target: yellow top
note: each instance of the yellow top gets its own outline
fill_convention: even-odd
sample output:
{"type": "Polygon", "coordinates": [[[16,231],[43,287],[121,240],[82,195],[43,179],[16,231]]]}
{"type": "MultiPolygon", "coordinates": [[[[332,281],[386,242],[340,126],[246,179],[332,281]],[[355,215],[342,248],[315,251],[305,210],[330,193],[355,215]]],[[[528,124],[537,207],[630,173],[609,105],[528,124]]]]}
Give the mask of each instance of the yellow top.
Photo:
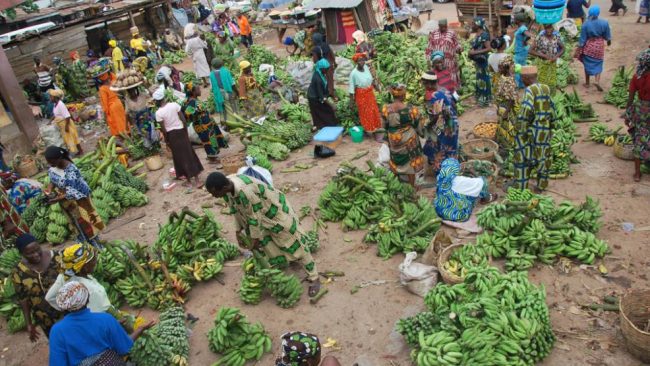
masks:
{"type": "Polygon", "coordinates": [[[144,41],[144,39],[142,38],[133,38],[132,40],[131,38],[130,44],[131,48],[137,51],[140,51],[145,52],[144,41]]]}
{"type": "Polygon", "coordinates": [[[115,73],[123,71],[125,68],[123,62],[123,53],[121,49],[117,47],[115,47],[112,52],[112,57],[114,70],[113,70],[115,73]]]}

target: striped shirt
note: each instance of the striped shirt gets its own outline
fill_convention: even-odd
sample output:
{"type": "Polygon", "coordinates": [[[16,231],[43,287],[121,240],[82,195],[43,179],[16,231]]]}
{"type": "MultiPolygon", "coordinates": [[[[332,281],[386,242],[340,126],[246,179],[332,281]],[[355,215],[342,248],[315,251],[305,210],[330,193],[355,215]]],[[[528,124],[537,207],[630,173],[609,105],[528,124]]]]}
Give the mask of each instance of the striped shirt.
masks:
{"type": "Polygon", "coordinates": [[[452,77],[452,73],[449,69],[439,70],[433,70],[433,71],[437,77],[438,85],[444,88],[453,94],[456,89],[456,84],[452,77]]]}

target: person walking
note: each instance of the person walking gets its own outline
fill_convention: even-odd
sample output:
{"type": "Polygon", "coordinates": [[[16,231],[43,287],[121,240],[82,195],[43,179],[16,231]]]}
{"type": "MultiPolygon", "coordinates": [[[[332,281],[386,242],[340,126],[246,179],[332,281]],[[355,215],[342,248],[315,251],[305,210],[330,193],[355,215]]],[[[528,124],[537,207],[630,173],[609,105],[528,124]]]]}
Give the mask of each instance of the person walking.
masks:
{"type": "Polygon", "coordinates": [[[99,79],[102,84],[99,89],[99,96],[101,104],[109,130],[112,136],[120,136],[128,132],[125,109],[118,95],[110,89],[111,78],[109,71],[100,75],[99,79]]]}
{"type": "Polygon", "coordinates": [[[196,24],[190,23],[184,28],[185,43],[186,41],[185,52],[192,57],[194,71],[197,77],[202,80],[203,86],[207,87],[210,74],[210,68],[206,58],[205,51],[208,47],[207,43],[196,34],[196,24]]]}
{"type": "Polygon", "coordinates": [[[520,189],[528,189],[529,181],[535,174],[538,184],[532,190],[539,193],[546,189],[548,185],[548,172],[551,165],[552,150],[550,144],[555,117],[555,109],[551,96],[550,87],[537,82],[537,68],[533,66],[526,66],[521,69],[522,81],[526,86],[519,110],[514,130],[515,134],[515,147],[514,164],[515,172],[514,187],[520,189]]]}
{"type": "Polygon", "coordinates": [[[488,106],[492,100],[491,91],[491,83],[487,60],[488,54],[491,50],[490,39],[490,35],[484,18],[480,17],[475,17],[472,26],[472,31],[477,34],[471,43],[471,49],[468,54],[470,58],[474,61],[476,69],[476,81],[475,96],[479,105],[482,107],[488,106]]]}
{"type": "Polygon", "coordinates": [[[220,169],[224,166],[220,165],[219,154],[221,148],[227,148],[228,145],[219,127],[212,119],[209,112],[203,109],[202,103],[198,99],[201,95],[201,88],[197,85],[192,85],[191,82],[188,86],[187,98],[182,109],[188,123],[191,123],[194,130],[197,134],[204,148],[209,163],[216,165],[215,168],[220,169]]]}
{"type": "Polygon", "coordinates": [[[51,101],[55,105],[53,109],[54,123],[59,127],[61,135],[65,144],[70,152],[77,155],[84,154],[80,142],[77,127],[72,118],[66,106],[62,100],[64,94],[61,89],[50,89],[49,94],[51,101]]]}
{"type": "Polygon", "coordinates": [[[622,9],[623,10],[623,14],[624,16],[627,12],[627,7],[623,2],[623,0],[612,0],[612,5],[609,10],[609,11],[613,17],[618,15],[620,10],[622,9]]]}
{"type": "Polygon", "coordinates": [[[538,81],[548,86],[554,94],[557,83],[557,60],[565,53],[565,48],[560,36],[559,32],[555,31],[552,24],[545,24],[544,29],[539,34],[536,39],[534,47],[530,50],[530,54],[538,57],[538,81]]]}
{"type": "Polygon", "coordinates": [[[239,9],[236,14],[241,40],[241,42],[248,50],[253,44],[252,28],[248,19],[244,13],[239,9]]]}
{"type": "Polygon", "coordinates": [[[636,22],[637,23],[641,23],[642,18],[645,17],[645,23],[649,23],[650,21],[650,0],[636,0],[639,1],[639,13],[638,11],[639,16],[636,22]]]}
{"type": "Polygon", "coordinates": [[[584,8],[589,8],[591,5],[591,0],[567,0],[567,6],[566,4],[567,12],[567,18],[574,19],[577,26],[581,26],[584,22],[585,18],[585,13],[584,8]]]}
{"type": "Polygon", "coordinates": [[[236,113],[238,112],[237,97],[238,88],[229,69],[226,67],[221,59],[216,58],[212,60],[212,65],[213,69],[210,75],[210,80],[215,110],[218,114],[222,123],[226,121],[229,114],[236,113]]]}
{"type": "Polygon", "coordinates": [[[635,73],[630,81],[629,90],[629,95],[625,117],[625,122],[633,138],[634,145],[635,165],[634,181],[638,183],[641,179],[641,163],[650,161],[650,49],[646,49],[637,56],[637,65],[635,73]]]}
{"type": "Polygon", "coordinates": [[[326,59],[321,59],[316,62],[310,85],[307,92],[307,97],[311,115],[314,127],[319,129],[328,126],[335,126],[339,124],[335,110],[327,99],[330,97],[328,88],[326,75],[330,65],[326,59]]]}
{"type": "Polygon", "coordinates": [[[460,55],[462,51],[462,47],[459,41],[456,33],[448,29],[448,23],[447,19],[440,19],[438,22],[438,29],[431,31],[429,35],[427,48],[425,52],[428,61],[433,62],[432,54],[437,51],[441,51],[443,55],[442,60],[444,67],[449,73],[454,84],[459,89],[461,81],[458,64],[458,55],[460,55]]]}
{"type": "Polygon", "coordinates": [[[375,95],[376,85],[372,74],[369,68],[366,64],[366,58],[365,54],[355,54],[352,61],[356,63],[356,67],[352,71],[349,78],[349,92],[351,105],[356,105],[360,122],[366,132],[374,135],[377,142],[383,142],[383,134],[375,133],[381,127],[381,119],[375,95]]]}
{"type": "Polygon", "coordinates": [[[326,43],[322,34],[317,32],[312,35],[313,47],[311,51],[312,57],[312,61],[315,63],[322,59],[326,59],[330,66],[325,75],[327,79],[327,85],[330,96],[336,100],[334,73],[337,66],[336,61],[336,57],[330,46],[326,43]]]}
{"type": "Polygon", "coordinates": [[[498,82],[495,94],[495,103],[497,107],[498,125],[496,135],[496,141],[499,146],[499,152],[502,158],[506,157],[512,147],[514,138],[513,133],[514,124],[517,118],[517,90],[513,75],[514,63],[510,55],[501,60],[499,64],[498,82]]]}
{"type": "Polygon", "coordinates": [[[583,63],[586,81],[584,85],[587,89],[590,85],[590,77],[594,75],[596,89],[601,92],[604,91],[600,85],[600,80],[603,69],[605,49],[605,43],[611,47],[611,32],[609,24],[607,20],[599,19],[600,9],[600,5],[593,5],[589,10],[588,19],[582,27],[578,44],[579,48],[578,50],[579,60],[583,63]]]}
{"type": "Polygon", "coordinates": [[[118,46],[116,40],[112,39],[108,42],[110,47],[111,52],[111,56],[113,64],[113,72],[117,74],[125,69],[123,61],[124,57],[123,51],[118,46]]]}
{"type": "Polygon", "coordinates": [[[265,105],[263,102],[263,98],[262,87],[260,86],[252,72],[252,66],[250,62],[246,60],[242,60],[239,65],[240,69],[240,75],[238,79],[238,96],[247,118],[258,118],[265,114],[265,105]]]}

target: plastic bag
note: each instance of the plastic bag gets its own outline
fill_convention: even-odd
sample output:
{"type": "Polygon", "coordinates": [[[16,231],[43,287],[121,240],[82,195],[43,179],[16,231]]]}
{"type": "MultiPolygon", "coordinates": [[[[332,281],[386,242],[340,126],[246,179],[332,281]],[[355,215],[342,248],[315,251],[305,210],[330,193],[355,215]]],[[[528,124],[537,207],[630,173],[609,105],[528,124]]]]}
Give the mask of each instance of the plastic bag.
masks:
{"type": "Polygon", "coordinates": [[[189,139],[192,144],[200,145],[203,143],[202,142],[195,130],[194,131],[193,124],[189,124],[189,125],[187,128],[188,135],[189,139]]]}
{"type": "Polygon", "coordinates": [[[437,284],[438,272],[436,267],[420,263],[414,261],[417,257],[416,251],[407,253],[403,263],[399,265],[400,275],[400,281],[402,285],[406,286],[410,292],[424,298],[429,291],[437,284]]]}
{"type": "Polygon", "coordinates": [[[65,146],[61,135],[60,130],[57,126],[52,123],[39,123],[39,132],[45,146],[57,146],[61,147],[65,146]]]}
{"type": "Polygon", "coordinates": [[[390,161],[390,150],[387,144],[383,143],[379,149],[377,162],[379,165],[386,166],[390,161]]]}
{"type": "Polygon", "coordinates": [[[298,84],[301,88],[306,89],[310,85],[313,72],[313,67],[314,65],[312,61],[296,61],[294,62],[289,62],[285,69],[287,73],[289,73],[298,84]]]}
{"type": "Polygon", "coordinates": [[[257,179],[268,184],[269,186],[273,187],[273,180],[270,171],[260,166],[254,165],[254,157],[247,156],[245,160],[246,166],[242,167],[238,169],[237,174],[243,174],[257,179]]]}

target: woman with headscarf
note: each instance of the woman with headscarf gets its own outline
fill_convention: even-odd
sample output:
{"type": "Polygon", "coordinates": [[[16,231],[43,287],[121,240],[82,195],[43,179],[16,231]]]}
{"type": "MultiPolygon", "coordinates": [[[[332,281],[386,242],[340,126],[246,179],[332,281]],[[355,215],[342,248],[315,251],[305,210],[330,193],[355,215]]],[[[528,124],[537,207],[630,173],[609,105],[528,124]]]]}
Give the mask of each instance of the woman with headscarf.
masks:
{"type": "Polygon", "coordinates": [[[646,162],[650,161],[650,49],[646,49],[637,56],[637,65],[635,73],[630,81],[629,90],[629,97],[625,117],[625,122],[628,127],[634,143],[635,167],[634,181],[639,182],[641,178],[641,161],[646,162]],[[638,95],[638,98],[634,98],[638,95]]]}
{"type": "Polygon", "coordinates": [[[238,112],[237,97],[238,89],[231,72],[224,64],[222,60],[216,58],[212,60],[212,65],[213,69],[210,75],[210,80],[215,108],[216,112],[219,114],[222,123],[226,121],[229,114],[238,112]]]}
{"type": "Polygon", "coordinates": [[[67,150],[56,146],[49,146],[45,151],[44,155],[49,166],[48,175],[50,179],[50,183],[45,192],[48,196],[51,192],[55,195],[47,201],[51,204],[59,202],[62,208],[68,215],[78,232],[78,240],[82,242],[87,242],[97,247],[101,246],[98,241],[98,235],[106,227],[91,201],[91,190],[78,168],[73,163],[67,150]]]}
{"type": "Polygon", "coordinates": [[[583,24],[578,44],[578,50],[579,60],[583,63],[586,81],[584,86],[588,88],[590,84],[590,76],[594,76],[596,89],[602,92],[603,90],[599,84],[604,62],[605,42],[611,47],[611,31],[607,20],[599,19],[600,9],[600,5],[592,5],[589,9],[588,16],[588,20],[583,24]]]}
{"type": "Polygon", "coordinates": [[[212,119],[209,112],[203,109],[203,105],[198,99],[201,95],[201,90],[199,86],[190,84],[188,86],[187,98],[182,109],[188,123],[192,124],[193,128],[201,141],[207,156],[208,162],[218,165],[214,168],[222,169],[218,155],[221,148],[227,148],[228,145],[219,127],[212,119]]]}
{"type": "Polygon", "coordinates": [[[146,89],[138,87],[132,87],[127,90],[127,94],[124,99],[127,118],[130,125],[134,127],[135,131],[142,139],[144,147],[148,149],[157,144],[159,140],[159,134],[155,126],[155,117],[149,104],[150,96],[146,89]]]}
{"type": "Polygon", "coordinates": [[[428,159],[428,163],[432,168],[433,173],[437,174],[444,159],[457,156],[458,146],[458,124],[456,112],[449,95],[444,91],[438,88],[436,75],[430,72],[426,72],[421,77],[423,83],[425,88],[425,99],[429,121],[422,126],[420,132],[426,139],[423,151],[428,159]]]}
{"type": "Polygon", "coordinates": [[[316,62],[310,85],[307,92],[307,97],[313,124],[318,129],[328,126],[334,126],[339,124],[335,110],[327,100],[330,97],[327,82],[326,73],[330,66],[329,62],[325,59],[321,59],[316,62]]]}
{"type": "Polygon", "coordinates": [[[458,160],[454,158],[447,158],[442,163],[440,171],[437,176],[436,195],[434,202],[434,206],[439,217],[444,220],[459,222],[465,222],[469,219],[476,204],[479,199],[484,203],[492,202],[497,198],[497,194],[490,194],[488,190],[488,181],[483,177],[473,178],[460,176],[461,166],[458,160]]]}
{"type": "Polygon", "coordinates": [[[393,99],[392,103],[385,105],[382,109],[383,125],[387,132],[389,151],[390,149],[390,158],[389,165],[392,172],[399,177],[404,176],[411,186],[415,187],[416,176],[424,169],[424,158],[422,149],[417,131],[420,129],[420,123],[422,116],[416,107],[409,105],[404,102],[406,95],[406,86],[402,84],[391,85],[390,92],[393,99]]]}
{"type": "Polygon", "coordinates": [[[4,186],[0,184],[0,225],[2,225],[2,241],[29,232],[29,228],[19,212],[15,208],[11,201],[8,193],[4,186]]]}
{"type": "Polygon", "coordinates": [[[190,142],[188,133],[186,120],[181,107],[178,103],[165,101],[165,95],[164,88],[160,87],[152,94],[158,108],[155,114],[156,120],[160,123],[160,127],[167,145],[171,151],[175,171],[178,178],[184,177],[187,181],[184,185],[188,187],[193,186],[200,189],[203,185],[200,183],[199,176],[203,169],[202,165],[190,142]],[[191,182],[194,177],[194,183],[191,182]]]}
{"type": "Polygon", "coordinates": [[[374,134],[377,142],[383,142],[383,134],[375,133],[381,126],[381,118],[375,95],[375,91],[376,87],[373,76],[369,68],[366,64],[366,56],[363,54],[355,54],[352,61],[356,63],[356,67],[352,71],[349,78],[349,83],[350,105],[356,105],[361,125],[363,126],[365,133],[374,134]]]}
{"type": "Polygon", "coordinates": [[[327,356],[321,359],[321,345],[318,337],[312,334],[301,332],[284,333],[281,337],[281,356],[275,360],[275,366],[340,366],[340,363],[332,356],[327,356]]]}
{"type": "Polygon", "coordinates": [[[475,94],[478,104],[483,107],[487,106],[491,101],[491,82],[488,67],[487,57],[491,49],[489,30],[483,17],[475,17],[471,30],[477,34],[471,43],[471,49],[468,54],[470,58],[474,61],[476,69],[476,88],[475,94]]]}
{"type": "Polygon", "coordinates": [[[39,338],[38,326],[42,329],[44,336],[49,337],[52,325],[61,318],[62,314],[55,309],[44,299],[48,290],[55,281],[58,274],[57,258],[60,254],[51,250],[44,250],[31,234],[25,233],[17,237],[15,246],[21,254],[22,259],[12,273],[11,278],[15,291],[15,299],[20,305],[25,319],[30,340],[35,343],[39,338]]]}
{"type": "Polygon", "coordinates": [[[127,127],[126,114],[123,104],[118,95],[110,89],[111,79],[108,72],[100,75],[99,79],[102,84],[99,89],[99,96],[101,104],[109,130],[112,136],[119,136],[124,133],[128,133],[127,127]]]}
{"type": "Polygon", "coordinates": [[[334,79],[334,72],[337,66],[336,61],[336,57],[333,51],[330,47],[325,41],[323,35],[317,32],[312,35],[313,46],[312,52],[312,59],[314,63],[321,59],[325,59],[329,62],[330,66],[326,74],[327,82],[327,86],[329,91],[329,95],[336,100],[335,86],[334,79]]]}
{"type": "Polygon", "coordinates": [[[69,70],[69,77],[66,81],[66,88],[73,100],[79,100],[88,97],[92,94],[88,84],[87,71],[87,64],[81,60],[78,51],[70,51],[71,64],[69,70]]]}
{"type": "MultiPolygon", "coordinates": [[[[527,26],[528,16],[524,10],[515,14],[514,18],[517,29],[514,34],[514,63],[521,66],[527,65],[527,60],[530,47],[528,43],[534,36],[529,30],[527,26]]],[[[524,86],[519,75],[515,75],[515,80],[518,88],[523,89],[524,86]]]]}
{"type": "Polygon", "coordinates": [[[127,366],[124,357],[130,352],[134,341],[146,330],[153,326],[153,322],[146,324],[134,331],[130,337],[116,319],[108,313],[94,313],[87,307],[91,294],[85,285],[76,281],[70,281],[61,287],[56,296],[57,306],[65,312],[66,316],[52,327],[49,343],[49,366],[99,365],[106,366],[127,366]]]}
{"type": "Polygon", "coordinates": [[[256,118],[265,114],[265,105],[261,86],[257,82],[252,72],[252,67],[249,61],[244,60],[239,63],[240,73],[238,80],[238,96],[245,114],[249,118],[256,118]]]}
{"type": "Polygon", "coordinates": [[[80,155],[84,152],[81,147],[77,128],[66,106],[62,101],[64,93],[61,89],[49,89],[49,95],[50,99],[54,105],[53,112],[54,122],[59,128],[62,137],[69,151],[74,154],[80,155]]]}
{"type": "Polygon", "coordinates": [[[108,42],[111,49],[111,53],[110,57],[112,58],[113,64],[113,72],[117,74],[125,69],[123,61],[124,55],[121,49],[117,45],[117,41],[113,39],[108,42]]]}
{"type": "Polygon", "coordinates": [[[364,32],[360,30],[356,30],[352,35],[352,37],[356,43],[355,49],[355,53],[360,53],[365,54],[367,59],[370,60],[374,59],[376,56],[376,51],[374,47],[369,43],[367,36],[364,32]]]}
{"type": "Polygon", "coordinates": [[[456,91],[457,86],[454,80],[451,70],[447,69],[445,65],[444,58],[444,53],[441,51],[433,51],[431,54],[432,72],[437,76],[438,86],[444,88],[452,94],[456,91]]]}
{"type": "Polygon", "coordinates": [[[502,157],[506,156],[508,151],[512,146],[514,139],[514,124],[517,118],[517,94],[515,81],[513,75],[514,63],[511,56],[509,55],[499,62],[498,84],[495,94],[495,102],[497,107],[498,125],[496,135],[496,141],[499,145],[500,153],[502,157]]]}
{"type": "Polygon", "coordinates": [[[7,197],[11,204],[18,214],[22,214],[29,204],[32,199],[38,197],[42,191],[40,182],[30,179],[18,179],[17,175],[10,171],[5,172],[0,172],[0,179],[2,182],[2,186],[6,189],[7,197]]]}
{"type": "Polygon", "coordinates": [[[210,67],[206,58],[205,51],[208,47],[207,43],[196,34],[196,25],[192,23],[185,25],[184,33],[186,45],[185,46],[185,51],[188,55],[192,56],[193,66],[196,76],[202,80],[204,86],[208,86],[208,80],[210,73],[210,67]]]}
{"type": "Polygon", "coordinates": [[[557,60],[565,53],[565,48],[560,36],[559,32],[555,31],[552,24],[546,24],[537,37],[533,49],[530,50],[530,54],[538,57],[539,61],[537,62],[538,72],[538,82],[545,84],[554,91],[557,84],[557,60]]]}
{"type": "Polygon", "coordinates": [[[105,289],[92,275],[96,265],[99,253],[97,249],[87,244],[77,243],[66,248],[62,251],[62,255],[58,257],[60,272],[55,281],[47,292],[45,298],[48,303],[55,309],[62,311],[56,302],[56,298],[59,290],[68,282],[75,281],[83,284],[89,290],[89,300],[87,306],[91,312],[106,312],[112,308],[112,306],[105,289]]]}

